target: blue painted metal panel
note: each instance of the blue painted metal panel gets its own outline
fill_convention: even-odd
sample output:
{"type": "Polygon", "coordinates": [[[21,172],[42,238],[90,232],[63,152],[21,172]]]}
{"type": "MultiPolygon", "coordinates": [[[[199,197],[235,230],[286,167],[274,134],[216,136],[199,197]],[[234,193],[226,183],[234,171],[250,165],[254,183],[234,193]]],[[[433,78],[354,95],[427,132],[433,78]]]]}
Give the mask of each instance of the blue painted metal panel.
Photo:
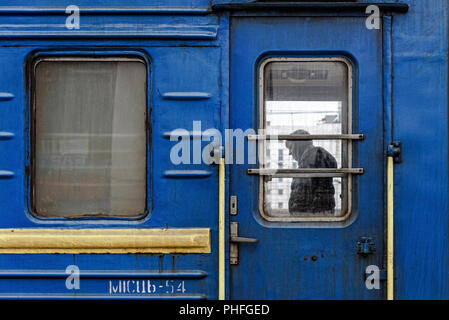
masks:
{"type": "Polygon", "coordinates": [[[408,15],[393,17],[393,35],[394,89],[393,94],[394,138],[403,142],[403,163],[395,168],[396,262],[396,298],[401,299],[449,299],[448,233],[448,91],[448,2],[444,0],[406,1],[411,5],[408,15]]]}
{"type": "MultiPolygon", "coordinates": [[[[38,254],[0,255],[0,298],[96,298],[190,298],[217,298],[217,243],[218,213],[217,195],[218,185],[217,167],[204,164],[176,166],[170,163],[170,150],[174,143],[162,135],[177,128],[192,128],[193,121],[202,121],[203,128],[221,128],[220,49],[217,44],[218,17],[204,15],[204,2],[198,1],[198,8],[193,2],[183,9],[174,2],[167,6],[149,9],[141,14],[126,11],[109,15],[110,11],[95,12],[80,18],[93,29],[88,37],[74,35],[69,41],[64,24],[67,15],[59,9],[54,12],[45,12],[41,15],[29,14],[22,15],[21,9],[9,14],[6,9],[0,10],[0,29],[7,24],[16,25],[12,34],[5,34],[0,41],[0,58],[3,66],[0,81],[0,151],[0,228],[6,228],[194,228],[211,228],[212,241],[212,254],[160,255],[62,255],[38,254]],[[142,219],[40,219],[33,216],[28,208],[29,194],[27,167],[30,163],[29,154],[29,130],[28,119],[30,112],[26,67],[30,57],[39,53],[52,54],[107,54],[111,52],[144,56],[149,62],[149,86],[148,90],[151,130],[150,141],[149,174],[152,184],[148,190],[152,210],[142,219]],[[77,265],[81,272],[81,289],[74,291],[66,289],[63,273],[68,265],[77,265]],[[176,175],[177,179],[167,179],[163,172],[187,172],[195,175],[176,175]],[[151,35],[153,27],[169,32],[169,36],[151,35]],[[65,37],[54,37],[46,31],[48,26],[59,33],[65,37]],[[127,37],[122,37],[120,26],[125,26],[127,37]],[[30,34],[27,25],[37,25],[30,34]],[[188,93],[164,96],[160,93],[188,93]],[[141,34],[141,30],[151,30],[149,34],[141,34]],[[205,33],[200,36],[192,30],[205,33]]],[[[116,4],[120,2],[82,1],[78,5],[104,6],[116,4]]],[[[136,6],[148,3],[136,1],[136,6]]],[[[38,5],[49,5],[43,1],[38,5]]]]}

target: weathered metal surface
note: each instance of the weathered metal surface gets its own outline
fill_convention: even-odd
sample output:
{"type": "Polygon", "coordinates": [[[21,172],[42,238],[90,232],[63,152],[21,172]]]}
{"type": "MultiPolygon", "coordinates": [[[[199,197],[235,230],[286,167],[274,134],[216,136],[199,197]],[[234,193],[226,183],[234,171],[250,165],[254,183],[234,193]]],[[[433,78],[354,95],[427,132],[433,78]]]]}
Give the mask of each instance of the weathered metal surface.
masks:
{"type": "Polygon", "coordinates": [[[170,162],[170,150],[174,143],[162,135],[178,128],[191,129],[193,120],[201,121],[204,128],[222,128],[219,107],[222,103],[221,70],[221,49],[218,42],[220,31],[217,15],[209,15],[209,1],[172,1],[169,5],[164,1],[137,1],[131,2],[92,0],[80,5],[80,29],[68,30],[65,25],[68,15],[65,6],[45,1],[3,1],[0,8],[0,57],[2,65],[0,80],[0,132],[9,132],[14,135],[13,139],[0,139],[0,226],[6,229],[38,229],[42,233],[38,239],[24,235],[21,239],[8,237],[8,246],[14,242],[19,248],[23,238],[37,245],[31,252],[44,245],[67,246],[54,251],[79,253],[77,254],[0,254],[0,270],[57,270],[64,273],[67,266],[77,265],[82,273],[100,269],[106,273],[99,278],[81,279],[81,289],[67,290],[64,278],[50,279],[45,277],[25,278],[4,277],[0,279],[0,298],[50,298],[73,299],[80,297],[97,299],[218,298],[218,241],[213,235],[218,229],[218,206],[217,202],[218,174],[214,167],[205,164],[176,166],[170,162]],[[138,219],[118,218],[109,219],[99,218],[63,219],[36,218],[29,206],[31,145],[28,67],[32,58],[39,54],[61,56],[117,55],[138,56],[146,61],[148,68],[148,185],[148,212],[138,219]],[[142,280],[151,280],[152,292],[134,293],[137,283],[130,283],[131,291],[118,292],[118,281],[137,280],[107,273],[115,270],[153,270],[161,273],[157,280],[152,274],[142,280]],[[186,273],[190,270],[202,270],[210,276],[175,280],[169,272],[186,273]],[[186,230],[191,234],[163,237],[162,233],[146,236],[151,229],[186,230]],[[72,229],[95,233],[95,240],[79,235],[70,239],[72,229]],[[81,250],[75,248],[83,238],[88,247],[96,243],[101,249],[81,250]],[[97,230],[129,230],[112,238],[97,230]],[[211,236],[201,235],[197,237],[191,232],[197,229],[210,230],[211,236]],[[125,243],[134,240],[142,245],[136,250],[125,243]],[[166,241],[165,248],[150,248],[159,241],[166,241]],[[142,231],[142,237],[131,236],[133,230],[142,231]],[[203,175],[207,179],[190,179],[192,171],[194,176],[203,175]],[[51,232],[62,229],[60,237],[51,232]],[[170,93],[163,97],[159,93],[170,93]]]}
{"type": "MultiPolygon", "coordinates": [[[[225,220],[226,231],[231,219],[240,223],[241,234],[261,240],[256,246],[240,246],[241,264],[226,268],[227,298],[345,299],[386,299],[385,281],[381,290],[368,291],[364,284],[366,266],[372,264],[386,268],[384,215],[385,213],[386,148],[395,138],[403,143],[403,162],[395,167],[394,294],[396,299],[449,299],[448,174],[448,2],[444,0],[412,1],[359,1],[351,3],[285,3],[215,0],[172,1],[116,0],[87,0],[80,6],[81,29],[67,30],[65,8],[49,0],[4,0],[0,9],[0,56],[2,67],[0,78],[0,132],[8,134],[0,138],[0,226],[9,229],[105,229],[198,228],[211,230],[211,254],[0,254],[0,270],[16,270],[18,275],[35,270],[36,278],[0,276],[0,298],[55,299],[218,298],[218,237],[218,169],[206,164],[174,165],[169,162],[170,149],[175,142],[167,139],[169,132],[184,127],[193,138],[192,121],[201,121],[204,128],[254,128],[257,98],[255,76],[258,59],[270,55],[284,56],[343,55],[354,63],[356,83],[354,115],[358,117],[353,132],[364,132],[366,139],[357,143],[355,163],[366,171],[354,184],[354,216],[348,223],[311,223],[302,229],[298,223],[265,222],[258,213],[258,178],[246,175],[247,165],[228,166],[226,197],[231,193],[239,197],[239,214],[225,220]],[[110,50],[128,55],[145,56],[148,64],[148,212],[140,219],[44,219],[35,217],[29,206],[30,190],[30,96],[27,65],[36,53],[63,55],[102,55],[110,50]],[[162,276],[157,283],[163,290],[145,294],[119,289],[120,276],[108,274],[112,270],[156,270],[162,276]],[[104,270],[102,279],[92,276],[80,290],[69,292],[62,278],[48,279],[37,270],[64,270],[69,265],[76,265],[82,270],[104,270]],[[365,29],[366,7],[371,4],[378,5],[383,16],[382,30],[365,29]],[[354,241],[367,236],[374,238],[377,253],[362,258],[354,251],[354,241]],[[174,279],[167,272],[185,272],[202,269],[208,276],[165,285],[174,279]]],[[[123,282],[131,284],[131,275],[124,275],[123,282]]]]}
{"type": "Polygon", "coordinates": [[[394,17],[392,29],[393,87],[392,97],[393,103],[393,120],[394,135],[392,140],[401,140],[403,148],[402,156],[403,162],[394,168],[395,262],[395,299],[449,299],[449,266],[448,261],[449,245],[448,228],[449,222],[448,211],[448,30],[448,10],[449,2],[445,0],[432,1],[407,1],[412,9],[407,15],[394,17]]]}

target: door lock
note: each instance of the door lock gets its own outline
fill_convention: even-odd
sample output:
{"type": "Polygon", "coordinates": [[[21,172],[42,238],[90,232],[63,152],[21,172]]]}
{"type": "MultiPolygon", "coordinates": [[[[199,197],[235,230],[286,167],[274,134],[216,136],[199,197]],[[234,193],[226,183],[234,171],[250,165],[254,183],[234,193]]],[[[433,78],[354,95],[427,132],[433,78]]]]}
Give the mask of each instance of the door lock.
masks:
{"type": "Polygon", "coordinates": [[[257,243],[259,239],[252,238],[240,237],[239,234],[239,226],[238,222],[230,222],[230,263],[231,265],[235,265],[239,264],[239,243],[257,243]]]}

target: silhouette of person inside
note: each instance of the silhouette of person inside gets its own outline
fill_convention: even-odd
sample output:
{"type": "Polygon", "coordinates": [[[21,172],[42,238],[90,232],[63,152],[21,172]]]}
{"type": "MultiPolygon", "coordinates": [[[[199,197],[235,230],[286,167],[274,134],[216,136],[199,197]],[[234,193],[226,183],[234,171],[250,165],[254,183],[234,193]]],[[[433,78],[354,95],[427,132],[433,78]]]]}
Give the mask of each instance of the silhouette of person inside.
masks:
{"type": "MultiPolygon", "coordinates": [[[[296,178],[291,182],[291,192],[289,200],[289,211],[291,215],[298,216],[306,216],[319,213],[333,214],[335,206],[335,199],[334,197],[335,191],[332,177],[316,178],[318,177],[308,178],[296,178]]],[[[298,164],[298,168],[337,168],[337,163],[334,157],[327,151],[323,148],[314,146],[312,140],[298,140],[296,141],[286,141],[286,146],[293,158],[298,164]]],[[[296,130],[291,135],[309,135],[308,131],[302,130],[296,130]]]]}

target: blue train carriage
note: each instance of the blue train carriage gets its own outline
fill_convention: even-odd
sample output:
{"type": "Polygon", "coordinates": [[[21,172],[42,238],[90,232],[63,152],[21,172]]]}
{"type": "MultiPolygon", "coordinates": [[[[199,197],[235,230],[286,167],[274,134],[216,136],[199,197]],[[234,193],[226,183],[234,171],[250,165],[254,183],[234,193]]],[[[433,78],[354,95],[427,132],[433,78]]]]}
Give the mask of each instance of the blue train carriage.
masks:
{"type": "Polygon", "coordinates": [[[448,173],[447,168],[448,2],[444,0],[275,2],[271,1],[222,0],[162,1],[78,0],[69,5],[61,1],[4,0],[0,8],[0,298],[115,299],[448,299],[448,173]]]}

